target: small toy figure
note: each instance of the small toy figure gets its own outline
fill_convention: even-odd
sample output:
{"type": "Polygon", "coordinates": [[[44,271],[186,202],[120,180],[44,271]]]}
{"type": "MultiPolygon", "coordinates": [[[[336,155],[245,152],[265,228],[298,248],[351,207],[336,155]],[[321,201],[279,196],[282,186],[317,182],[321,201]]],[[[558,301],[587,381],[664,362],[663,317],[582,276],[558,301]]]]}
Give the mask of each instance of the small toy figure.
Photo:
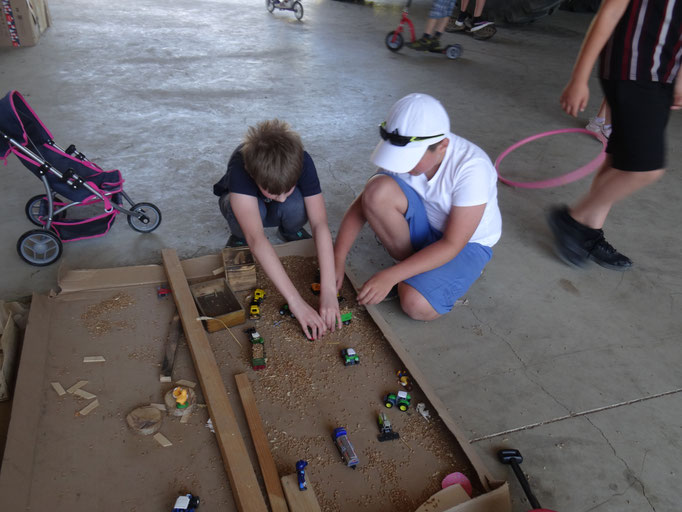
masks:
{"type": "Polygon", "coordinates": [[[305,473],[305,467],[309,464],[304,460],[299,460],[296,464],[296,468],[298,480],[299,490],[303,491],[307,489],[307,483],[305,473]]]}
{"type": "Polygon", "coordinates": [[[346,366],[359,364],[359,357],[356,352],[353,348],[341,349],[341,356],[344,360],[344,365],[346,366]]]}
{"type": "Polygon", "coordinates": [[[279,314],[283,316],[288,314],[291,318],[295,318],[295,316],[291,311],[287,303],[286,303],[281,306],[279,310],[279,314]]]}
{"type": "Polygon", "coordinates": [[[418,403],[416,407],[417,412],[427,421],[429,421],[430,417],[430,413],[426,408],[426,404],[424,403],[418,403]]]}
{"type": "Polygon", "coordinates": [[[392,440],[399,439],[399,433],[393,431],[392,426],[386,414],[382,412],[378,417],[378,423],[380,432],[377,438],[381,442],[392,440]]]}
{"type": "Polygon", "coordinates": [[[179,386],[174,388],[172,393],[173,397],[176,401],[176,408],[181,409],[187,408],[189,404],[187,402],[189,397],[188,390],[181,386],[179,386]]]}
{"type": "Polygon", "coordinates": [[[173,508],[172,512],[194,512],[199,506],[200,502],[200,498],[191,494],[187,494],[177,498],[173,508]]]}
{"type": "Polygon", "coordinates": [[[407,411],[411,402],[411,396],[405,391],[400,390],[396,393],[387,394],[384,398],[384,403],[385,407],[390,408],[397,406],[399,410],[403,411],[403,412],[407,411]]]}
{"type": "Polygon", "coordinates": [[[341,427],[334,429],[333,436],[332,436],[336,445],[339,450],[344,461],[348,467],[355,468],[359,462],[359,460],[352,445],[349,440],[345,428],[341,427]]]}
{"type": "Polygon", "coordinates": [[[411,391],[412,390],[412,386],[411,379],[407,371],[405,370],[398,370],[397,375],[399,382],[407,391],[411,391]]]}
{"type": "Polygon", "coordinates": [[[157,286],[157,298],[159,299],[164,298],[171,294],[171,290],[168,288],[159,286],[158,288],[157,286]]]}

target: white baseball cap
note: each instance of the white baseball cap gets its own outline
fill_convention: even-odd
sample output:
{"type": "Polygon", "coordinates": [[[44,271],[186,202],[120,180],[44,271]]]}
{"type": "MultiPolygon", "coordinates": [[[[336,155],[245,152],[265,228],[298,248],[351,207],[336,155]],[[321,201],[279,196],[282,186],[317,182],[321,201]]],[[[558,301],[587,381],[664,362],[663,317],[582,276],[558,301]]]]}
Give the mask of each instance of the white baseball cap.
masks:
{"type": "Polygon", "coordinates": [[[375,165],[385,170],[397,173],[405,173],[411,171],[421,159],[429,146],[446,138],[450,131],[450,123],[448,115],[441,103],[429,95],[418,93],[412,93],[397,101],[391,108],[385,122],[380,125],[380,132],[383,140],[376,146],[370,158],[375,165]]]}

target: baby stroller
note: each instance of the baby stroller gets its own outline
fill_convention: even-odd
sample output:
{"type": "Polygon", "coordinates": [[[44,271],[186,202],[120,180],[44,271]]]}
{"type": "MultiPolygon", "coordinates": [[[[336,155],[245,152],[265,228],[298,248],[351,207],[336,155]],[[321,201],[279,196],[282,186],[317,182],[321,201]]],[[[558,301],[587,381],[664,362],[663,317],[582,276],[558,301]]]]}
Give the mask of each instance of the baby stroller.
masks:
{"type": "Polygon", "coordinates": [[[119,213],[125,214],[131,228],[138,232],[150,233],[161,224],[161,211],[152,203],[134,203],[122,188],[124,181],[119,170],[105,171],[89,160],[72,145],[65,149],[60,148],[54,141],[52,135],[18,91],[10,91],[0,102],[0,157],[6,165],[9,154],[13,153],[44,185],[45,193],[33,197],[26,202],[25,213],[29,220],[41,228],[28,231],[21,236],[17,243],[17,250],[21,258],[33,266],[47,266],[58,260],[62,252],[62,242],[80,240],[102,236],[108,232],[119,213]],[[131,205],[129,210],[122,206],[123,198],[131,205]]]}

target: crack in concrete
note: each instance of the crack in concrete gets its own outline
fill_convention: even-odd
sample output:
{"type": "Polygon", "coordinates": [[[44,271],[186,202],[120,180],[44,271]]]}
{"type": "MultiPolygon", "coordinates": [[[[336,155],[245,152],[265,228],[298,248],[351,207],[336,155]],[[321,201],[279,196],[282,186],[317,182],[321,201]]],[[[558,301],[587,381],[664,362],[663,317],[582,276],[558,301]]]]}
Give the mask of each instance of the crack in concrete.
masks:
{"type": "MultiPolygon", "coordinates": [[[[629,487],[634,487],[635,484],[638,484],[642,495],[646,500],[652,511],[656,510],[646,492],[645,484],[641,480],[630,467],[628,463],[620,456],[608,438],[600,428],[596,425],[593,422],[589,417],[584,418],[598,431],[611,449],[615,457],[622,462],[626,469],[626,477],[631,480],[629,487]]],[[[642,469],[646,456],[646,451],[642,463],[642,469]]]]}

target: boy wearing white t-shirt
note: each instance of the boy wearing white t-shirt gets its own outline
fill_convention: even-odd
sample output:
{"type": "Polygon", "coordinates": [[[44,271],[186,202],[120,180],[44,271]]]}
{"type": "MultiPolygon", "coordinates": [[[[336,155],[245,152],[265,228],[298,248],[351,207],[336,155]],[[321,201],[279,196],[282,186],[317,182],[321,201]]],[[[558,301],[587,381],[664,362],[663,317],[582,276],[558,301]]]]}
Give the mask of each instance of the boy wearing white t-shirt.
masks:
{"type": "Polygon", "coordinates": [[[373,275],[360,289],[357,300],[361,304],[378,304],[397,283],[402,310],[412,318],[425,321],[432,320],[451,310],[456,300],[462,296],[479,276],[492,255],[492,246],[499,240],[501,233],[501,217],[497,202],[497,176],[491,161],[482,150],[470,142],[450,132],[449,116],[438,100],[425,94],[413,93],[401,99],[393,105],[385,122],[380,125],[381,141],[371,155],[371,160],[380,170],[370,179],[344,215],[334,249],[337,289],[342,285],[347,254],[364,224],[368,222],[396,264],[373,275]]]}

